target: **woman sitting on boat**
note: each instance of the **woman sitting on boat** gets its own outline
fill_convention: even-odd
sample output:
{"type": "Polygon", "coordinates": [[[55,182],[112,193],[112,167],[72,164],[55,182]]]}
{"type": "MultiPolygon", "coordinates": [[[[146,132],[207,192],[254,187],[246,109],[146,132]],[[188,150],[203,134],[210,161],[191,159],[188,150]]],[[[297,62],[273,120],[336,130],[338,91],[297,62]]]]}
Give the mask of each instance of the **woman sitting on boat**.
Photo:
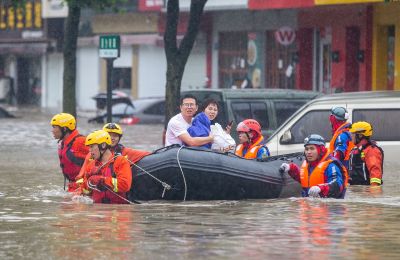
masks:
{"type": "Polygon", "coordinates": [[[303,197],[319,197],[344,198],[348,179],[347,171],[341,162],[330,154],[325,147],[325,142],[324,138],[316,134],[312,134],[304,139],[304,153],[306,158],[302,164],[301,169],[294,163],[286,164],[288,163],[283,163],[280,168],[280,173],[287,173],[294,179],[300,183],[303,189],[302,193],[303,197]]]}
{"type": "MultiPolygon", "coordinates": [[[[213,135],[212,130],[212,123],[218,115],[218,103],[213,99],[209,99],[204,101],[203,110],[193,118],[192,125],[188,128],[188,132],[191,137],[205,137],[213,135]]],[[[225,130],[225,135],[218,135],[218,138],[226,139],[226,143],[222,140],[222,143],[225,143],[229,146],[228,140],[234,142],[233,138],[229,134],[231,129],[231,125],[228,125],[225,130]]],[[[214,143],[208,143],[200,147],[211,149],[214,143]]],[[[223,128],[219,124],[215,123],[215,127],[223,128]]],[[[226,147],[219,147],[225,150],[226,147]]],[[[214,138],[215,139],[215,135],[214,138]]]]}
{"type": "Polygon", "coordinates": [[[261,131],[261,126],[256,120],[252,119],[246,119],[238,124],[237,129],[240,144],[236,148],[235,154],[241,157],[248,159],[262,159],[267,158],[270,154],[268,149],[266,145],[265,146],[265,141],[261,131]]]}

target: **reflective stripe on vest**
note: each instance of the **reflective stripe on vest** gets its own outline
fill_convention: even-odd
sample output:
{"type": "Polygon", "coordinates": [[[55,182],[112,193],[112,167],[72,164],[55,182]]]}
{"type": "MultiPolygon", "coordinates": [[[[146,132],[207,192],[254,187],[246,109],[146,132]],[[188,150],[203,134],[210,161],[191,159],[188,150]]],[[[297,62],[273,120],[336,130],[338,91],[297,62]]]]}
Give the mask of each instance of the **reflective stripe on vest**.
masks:
{"type": "Polygon", "coordinates": [[[354,147],[351,152],[349,168],[350,176],[352,180],[351,184],[356,185],[370,185],[370,183],[375,182],[382,185],[382,180],[378,178],[370,178],[370,173],[364,159],[364,150],[369,146],[375,147],[379,149],[382,155],[382,162],[381,166],[383,172],[383,164],[384,154],[383,149],[375,144],[371,143],[364,146],[358,147],[354,147]]]}
{"type": "Polygon", "coordinates": [[[249,147],[245,155],[243,155],[244,145],[242,144],[240,144],[236,147],[235,154],[241,157],[243,157],[247,159],[253,159],[257,158],[257,154],[259,149],[264,146],[261,144],[264,140],[263,136],[259,136],[261,137],[253,144],[249,147]]]}

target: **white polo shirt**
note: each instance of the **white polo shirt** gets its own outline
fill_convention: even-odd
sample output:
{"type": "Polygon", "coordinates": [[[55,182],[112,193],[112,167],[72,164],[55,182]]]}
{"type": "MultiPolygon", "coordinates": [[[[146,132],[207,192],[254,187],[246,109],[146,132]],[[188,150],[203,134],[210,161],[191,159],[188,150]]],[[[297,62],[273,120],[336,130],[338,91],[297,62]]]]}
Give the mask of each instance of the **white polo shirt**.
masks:
{"type": "Polygon", "coordinates": [[[174,144],[178,144],[183,145],[183,143],[179,137],[179,136],[183,134],[188,133],[187,130],[191,125],[185,121],[181,113],[180,113],[172,117],[168,123],[166,134],[165,146],[168,146],[174,144]]]}

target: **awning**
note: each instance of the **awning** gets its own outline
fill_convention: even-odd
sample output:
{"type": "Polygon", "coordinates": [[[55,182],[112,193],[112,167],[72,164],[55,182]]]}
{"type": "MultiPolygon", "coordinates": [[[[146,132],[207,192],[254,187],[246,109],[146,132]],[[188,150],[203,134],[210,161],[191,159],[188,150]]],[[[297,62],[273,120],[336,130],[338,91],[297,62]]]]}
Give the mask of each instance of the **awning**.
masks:
{"type": "Polygon", "coordinates": [[[248,8],[251,10],[277,9],[300,8],[311,7],[321,5],[329,5],[350,4],[357,4],[368,3],[381,2],[385,2],[385,0],[271,0],[267,1],[263,0],[248,0],[248,8]]]}
{"type": "Polygon", "coordinates": [[[47,51],[48,43],[46,42],[36,42],[34,43],[30,42],[17,43],[19,42],[13,43],[0,43],[0,54],[12,54],[37,55],[41,55],[46,53],[47,51]]]}
{"type": "Polygon", "coordinates": [[[248,8],[251,10],[275,9],[298,8],[306,7],[310,7],[314,6],[314,1],[316,0],[271,0],[267,1],[263,0],[249,0],[248,3],[248,8]]]}
{"type": "MultiPolygon", "coordinates": [[[[162,37],[157,34],[141,34],[137,35],[120,35],[121,46],[142,45],[156,45],[160,37],[162,37]]],[[[98,46],[99,44],[99,36],[95,36],[93,37],[82,37],[78,38],[78,45],[79,47],[88,46],[98,46]]]]}

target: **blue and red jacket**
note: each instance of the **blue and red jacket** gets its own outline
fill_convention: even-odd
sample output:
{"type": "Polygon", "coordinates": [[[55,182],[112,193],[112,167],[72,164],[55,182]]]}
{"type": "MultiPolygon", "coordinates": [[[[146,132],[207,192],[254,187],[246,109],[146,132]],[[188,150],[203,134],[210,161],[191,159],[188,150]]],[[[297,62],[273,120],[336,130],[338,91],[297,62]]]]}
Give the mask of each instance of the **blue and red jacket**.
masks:
{"type": "Polygon", "coordinates": [[[351,150],[352,150],[354,146],[349,129],[351,125],[352,124],[347,122],[343,124],[335,131],[335,132],[330,142],[328,149],[328,153],[334,155],[339,152],[342,154],[339,156],[334,156],[338,159],[340,159],[341,163],[347,168],[349,167],[348,163],[350,156],[351,150]]]}
{"type": "Polygon", "coordinates": [[[305,160],[302,165],[300,170],[294,163],[290,164],[289,175],[301,184],[303,189],[302,194],[303,197],[308,197],[308,190],[313,186],[317,186],[321,188],[320,196],[322,197],[343,198],[345,194],[348,178],[347,170],[337,159],[330,155],[326,155],[317,163],[310,164],[305,160]]]}

